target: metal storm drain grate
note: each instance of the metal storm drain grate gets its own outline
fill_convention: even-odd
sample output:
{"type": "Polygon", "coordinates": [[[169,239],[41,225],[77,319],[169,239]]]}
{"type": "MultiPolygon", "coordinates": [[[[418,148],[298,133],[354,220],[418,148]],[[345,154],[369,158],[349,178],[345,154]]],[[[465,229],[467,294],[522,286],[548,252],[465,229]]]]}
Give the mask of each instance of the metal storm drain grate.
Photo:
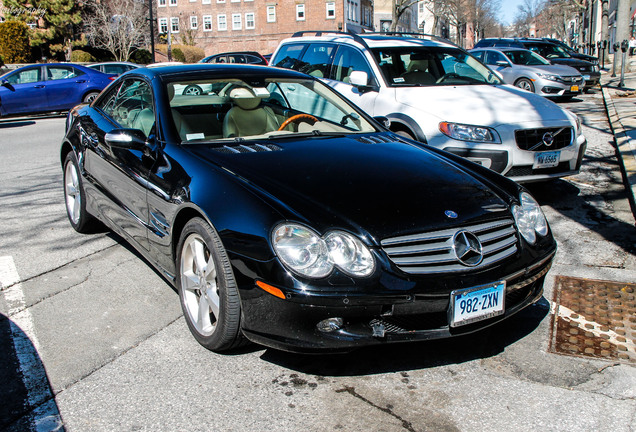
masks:
{"type": "Polygon", "coordinates": [[[555,282],[554,299],[554,311],[550,341],[548,351],[561,354],[590,357],[636,364],[636,284],[594,280],[557,276],[555,282]]]}

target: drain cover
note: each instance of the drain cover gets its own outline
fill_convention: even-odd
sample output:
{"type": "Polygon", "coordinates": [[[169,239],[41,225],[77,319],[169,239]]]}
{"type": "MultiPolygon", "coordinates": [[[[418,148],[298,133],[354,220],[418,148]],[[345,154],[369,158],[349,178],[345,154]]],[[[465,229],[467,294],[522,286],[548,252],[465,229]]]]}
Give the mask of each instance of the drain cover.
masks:
{"type": "Polygon", "coordinates": [[[554,298],[554,313],[552,317],[551,337],[548,350],[555,353],[597,358],[628,363],[636,363],[636,302],[635,298],[636,284],[594,280],[557,276],[555,281],[554,298]]]}

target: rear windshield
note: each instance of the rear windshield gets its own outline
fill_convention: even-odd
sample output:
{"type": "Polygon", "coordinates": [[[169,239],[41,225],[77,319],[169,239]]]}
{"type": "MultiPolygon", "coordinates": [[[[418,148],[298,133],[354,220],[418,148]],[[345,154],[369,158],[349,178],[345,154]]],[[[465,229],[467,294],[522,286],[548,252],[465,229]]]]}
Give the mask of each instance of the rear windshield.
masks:
{"type": "Polygon", "coordinates": [[[489,69],[482,64],[475,58],[462,50],[454,48],[430,47],[391,47],[387,48],[378,48],[371,50],[381,70],[385,80],[389,86],[437,86],[487,84],[501,84],[500,79],[489,69]]]}

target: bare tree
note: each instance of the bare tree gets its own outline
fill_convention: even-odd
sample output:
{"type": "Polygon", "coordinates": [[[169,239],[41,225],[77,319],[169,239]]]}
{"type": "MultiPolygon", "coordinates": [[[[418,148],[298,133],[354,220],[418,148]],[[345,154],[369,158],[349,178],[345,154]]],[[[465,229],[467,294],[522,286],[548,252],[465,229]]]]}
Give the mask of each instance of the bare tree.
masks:
{"type": "Polygon", "coordinates": [[[545,6],[545,0],[525,0],[522,4],[518,6],[518,10],[513,24],[515,28],[517,35],[522,36],[529,36],[531,26],[536,23],[537,18],[543,10],[545,6]]]}
{"type": "Polygon", "coordinates": [[[84,22],[84,30],[87,37],[92,46],[110,51],[117,61],[126,61],[136,49],[146,46],[150,36],[147,18],[148,10],[146,2],[137,0],[110,0],[106,1],[94,0],[87,0],[84,22]]]}
{"type": "Polygon", "coordinates": [[[418,3],[421,0],[392,0],[392,20],[390,30],[393,32],[395,32],[400,19],[413,5],[418,3]]]}

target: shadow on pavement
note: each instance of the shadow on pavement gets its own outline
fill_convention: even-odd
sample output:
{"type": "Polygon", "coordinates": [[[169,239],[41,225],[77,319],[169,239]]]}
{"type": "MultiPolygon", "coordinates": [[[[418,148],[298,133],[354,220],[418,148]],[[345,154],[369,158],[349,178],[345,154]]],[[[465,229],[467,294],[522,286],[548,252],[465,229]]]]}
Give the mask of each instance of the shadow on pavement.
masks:
{"type": "Polygon", "coordinates": [[[29,120],[21,120],[17,121],[0,121],[0,128],[11,128],[27,126],[35,124],[35,121],[29,120]]]}
{"type": "Polygon", "coordinates": [[[64,431],[59,418],[59,411],[54,399],[51,395],[50,385],[45,370],[38,353],[28,337],[17,324],[4,315],[0,314],[0,392],[2,399],[0,406],[0,430],[8,432],[18,432],[42,430],[53,431],[64,431]]]}
{"type": "Polygon", "coordinates": [[[549,303],[543,297],[540,301],[504,321],[472,334],[447,339],[419,342],[409,342],[362,348],[348,354],[328,355],[311,355],[295,354],[269,349],[262,354],[261,359],[298,372],[320,376],[353,376],[368,375],[415,370],[462,363],[494,356],[504,351],[506,347],[522,339],[534,331],[549,312],[549,303]]]}

